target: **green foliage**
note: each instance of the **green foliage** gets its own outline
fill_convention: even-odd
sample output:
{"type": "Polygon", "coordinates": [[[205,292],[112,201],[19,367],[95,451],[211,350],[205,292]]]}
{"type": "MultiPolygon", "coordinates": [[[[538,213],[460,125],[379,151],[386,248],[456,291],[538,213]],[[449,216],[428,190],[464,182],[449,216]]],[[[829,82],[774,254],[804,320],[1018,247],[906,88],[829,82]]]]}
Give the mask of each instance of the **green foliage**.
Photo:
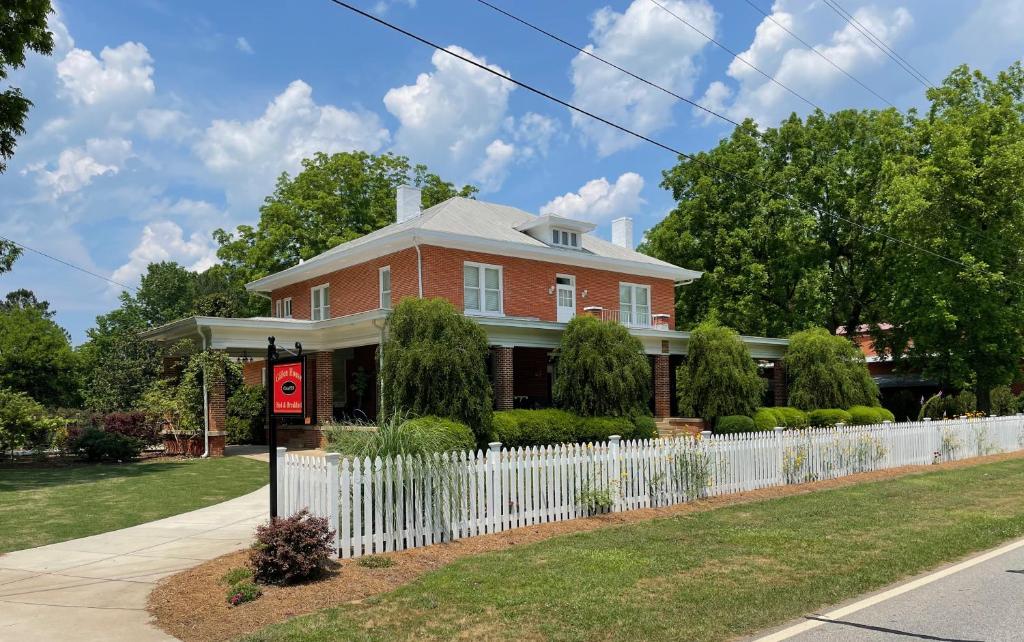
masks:
{"type": "Polygon", "coordinates": [[[178,432],[186,434],[201,434],[204,428],[203,384],[205,380],[208,389],[216,382],[223,381],[228,392],[234,390],[241,380],[241,366],[230,358],[225,352],[214,350],[207,350],[190,355],[174,393],[175,402],[178,413],[178,422],[173,428],[178,432]]]}
{"type": "Polygon", "coordinates": [[[610,435],[618,434],[624,439],[648,439],[657,436],[653,419],[646,415],[636,415],[629,417],[582,417],[566,411],[555,409],[537,410],[516,410],[496,412],[494,416],[494,438],[508,448],[536,446],[564,443],[585,443],[606,441],[610,435]]]}
{"type": "Polygon", "coordinates": [[[772,430],[777,426],[781,426],[780,421],[775,412],[775,407],[761,407],[754,413],[753,418],[755,424],[755,428],[760,431],[768,431],[772,430]]]}
{"type": "Polygon", "coordinates": [[[111,461],[124,462],[137,458],[141,452],[143,445],[141,441],[129,436],[114,432],[89,428],[70,441],[69,448],[71,452],[91,462],[111,461]]]}
{"type": "Polygon", "coordinates": [[[851,417],[849,423],[856,425],[860,425],[877,424],[886,421],[894,421],[895,417],[893,413],[884,408],[872,406],[855,405],[850,407],[848,411],[851,417]]]}
{"type": "Polygon", "coordinates": [[[382,421],[378,427],[356,425],[352,426],[336,425],[327,429],[327,437],[330,450],[353,456],[369,458],[420,455],[457,451],[473,450],[476,446],[476,437],[470,428],[461,422],[432,416],[409,418],[396,414],[382,421]]]}
{"type": "Polygon", "coordinates": [[[792,334],[785,358],[785,366],[789,384],[789,401],[791,405],[806,410],[822,408],[843,408],[855,405],[877,405],[878,389],[868,371],[863,354],[853,343],[843,337],[833,335],[823,328],[814,328],[792,334]]]}
{"type": "Polygon", "coordinates": [[[996,416],[1005,416],[1017,413],[1017,405],[1016,398],[1009,386],[1003,385],[992,389],[990,393],[990,401],[991,407],[990,414],[996,416]]]}
{"type": "Polygon", "coordinates": [[[808,413],[809,425],[813,427],[831,427],[840,424],[850,424],[852,420],[851,412],[840,409],[817,409],[808,413]]]}
{"type": "Polygon", "coordinates": [[[17,308],[0,311],[0,387],[6,387],[24,392],[43,405],[53,407],[69,407],[77,404],[79,387],[79,360],[71,347],[69,335],[50,318],[48,314],[38,308],[17,308]]]}
{"type": "Polygon", "coordinates": [[[926,418],[936,420],[944,418],[946,414],[946,399],[941,393],[932,396],[925,402],[920,411],[918,416],[918,420],[922,420],[926,418]]]}
{"type": "Polygon", "coordinates": [[[423,189],[423,207],[429,207],[455,196],[471,197],[477,190],[469,185],[457,189],[421,165],[412,166],[407,158],[390,154],[376,155],[356,151],[331,154],[319,153],[302,161],[302,169],[294,178],[282,172],[272,194],[265,199],[257,226],[241,225],[233,234],[221,229],[215,230],[214,237],[219,246],[218,256],[227,268],[238,272],[248,281],[285,269],[338,245],[374,231],[395,221],[396,211],[395,195],[398,186],[411,183],[423,189]]]}
{"type": "Polygon", "coordinates": [[[717,417],[725,415],[750,415],[755,411],[767,385],[758,373],[756,364],[736,331],[719,325],[711,320],[697,326],[691,333],[687,362],[677,370],[677,390],[680,410],[684,415],[700,417],[713,426],[717,417]]]}
{"type": "Polygon", "coordinates": [[[490,432],[492,408],[491,386],[486,366],[488,347],[486,333],[474,320],[458,313],[451,303],[442,299],[419,299],[407,298],[398,303],[388,316],[382,350],[381,376],[383,381],[382,416],[401,414],[412,416],[435,416],[453,419],[469,425],[480,443],[486,441],[490,432]]]}
{"type": "Polygon", "coordinates": [[[221,577],[222,581],[229,586],[234,585],[246,580],[250,580],[253,576],[251,569],[244,567],[235,567],[229,570],[221,577]]]}
{"type": "Polygon", "coordinates": [[[561,337],[553,388],[553,397],[556,407],[584,416],[626,416],[646,413],[650,396],[651,374],[650,364],[639,339],[631,335],[625,327],[613,322],[601,321],[589,316],[577,316],[569,322],[561,337]]]}
{"type": "Polygon", "coordinates": [[[166,351],[157,344],[141,340],[137,335],[148,327],[138,308],[125,305],[126,295],[122,295],[122,307],[96,318],[96,326],[87,330],[87,341],[77,350],[82,364],[84,405],[94,411],[107,412],[137,407],[143,395],[161,375],[163,361],[166,351]]]}
{"type": "Polygon", "coordinates": [[[773,430],[776,426],[790,429],[802,429],[810,426],[810,420],[807,413],[796,408],[788,407],[762,407],[755,412],[753,418],[757,429],[762,431],[773,430]]]}
{"type": "Polygon", "coordinates": [[[21,248],[13,243],[4,239],[0,239],[0,275],[11,270],[14,263],[20,256],[22,252],[21,248]]]}
{"type": "Polygon", "coordinates": [[[378,555],[372,555],[359,558],[357,563],[362,567],[375,569],[384,568],[388,568],[394,565],[394,561],[392,558],[378,555]]]}
{"type": "Polygon", "coordinates": [[[266,392],[263,386],[242,384],[237,386],[228,398],[226,407],[227,419],[228,442],[233,444],[250,443],[257,442],[264,425],[266,397],[266,392]]]}
{"type": "Polygon", "coordinates": [[[919,420],[927,417],[932,419],[953,418],[976,411],[976,398],[971,391],[961,391],[960,393],[949,395],[937,394],[926,401],[919,415],[919,420]]]}
{"type": "Polygon", "coordinates": [[[267,524],[257,527],[255,541],[250,550],[250,564],[255,579],[261,583],[287,585],[311,579],[323,570],[334,552],[334,532],[330,530],[327,518],[311,516],[305,508],[292,516],[274,518],[267,524]]]}
{"type": "Polygon", "coordinates": [[[476,449],[476,438],[472,430],[466,424],[456,421],[433,416],[426,416],[408,420],[404,425],[404,429],[423,435],[423,439],[436,440],[439,452],[460,451],[470,451],[476,449]]]}
{"type": "Polygon", "coordinates": [[[253,601],[262,595],[262,590],[258,585],[251,581],[245,580],[232,585],[227,591],[226,600],[231,606],[238,606],[244,603],[253,601]]]}
{"type": "Polygon", "coordinates": [[[0,387],[0,453],[23,449],[31,449],[48,445],[50,433],[59,427],[60,422],[48,416],[43,406],[24,393],[0,387]]]}
{"type": "MultiPolygon", "coordinates": [[[[31,51],[44,55],[51,55],[53,48],[53,34],[47,30],[47,19],[52,10],[50,0],[20,0],[12,3],[6,3],[0,14],[0,80],[6,79],[10,71],[24,66],[27,52],[31,51]]],[[[13,156],[17,137],[25,133],[24,123],[32,103],[17,87],[10,87],[0,93],[0,174],[6,170],[6,161],[13,156]]],[[[0,274],[3,270],[3,248],[0,246],[0,274]]]]}
{"type": "Polygon", "coordinates": [[[46,319],[52,319],[56,312],[50,309],[50,305],[48,301],[40,301],[31,290],[21,288],[13,291],[8,292],[3,301],[0,301],[0,312],[17,310],[34,309],[38,310],[46,319]]]}
{"type": "Polygon", "coordinates": [[[728,434],[749,432],[753,432],[757,430],[754,419],[745,415],[725,415],[718,417],[713,430],[717,434],[728,434]]]}

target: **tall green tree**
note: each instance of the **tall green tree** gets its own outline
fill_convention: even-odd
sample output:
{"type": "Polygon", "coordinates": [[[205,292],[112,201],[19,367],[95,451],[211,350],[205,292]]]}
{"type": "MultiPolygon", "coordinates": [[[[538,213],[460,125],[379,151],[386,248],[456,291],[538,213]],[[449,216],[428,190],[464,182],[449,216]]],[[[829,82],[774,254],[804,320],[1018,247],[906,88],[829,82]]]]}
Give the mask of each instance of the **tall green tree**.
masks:
{"type": "Polygon", "coordinates": [[[21,248],[11,242],[0,238],[0,274],[11,270],[15,261],[19,258],[22,252],[21,248]]]}
{"type": "Polygon", "coordinates": [[[319,153],[303,161],[301,171],[293,177],[284,172],[279,178],[273,194],[267,197],[260,209],[260,219],[256,227],[240,225],[234,234],[218,228],[213,235],[220,246],[217,254],[226,267],[238,270],[246,282],[295,265],[300,260],[308,259],[341,243],[360,237],[395,221],[396,212],[395,191],[400,184],[413,184],[423,189],[423,206],[428,207],[454,196],[472,196],[477,190],[469,185],[458,189],[420,165],[412,166],[407,158],[391,154],[375,155],[357,151],[332,154],[319,153]]]}
{"type": "Polygon", "coordinates": [[[689,342],[687,362],[677,369],[677,393],[681,413],[685,416],[702,417],[710,426],[714,426],[718,417],[729,415],[743,415],[752,416],[759,405],[766,386],[764,379],[759,375],[756,364],[736,331],[710,320],[701,323],[692,332],[689,342]]]}
{"type": "Polygon", "coordinates": [[[678,206],[649,232],[641,251],[676,264],[704,271],[704,277],[679,292],[676,316],[680,327],[692,327],[710,314],[742,333],[781,336],[810,325],[855,327],[875,317],[890,251],[888,238],[863,229],[886,230],[886,214],[877,194],[884,178],[884,161],[890,154],[901,154],[914,143],[903,116],[895,111],[843,111],[827,115],[817,111],[802,120],[794,114],[777,127],[760,133],[749,119],[716,147],[680,163],[664,174],[663,186],[671,190],[678,206]]]}
{"type": "Polygon", "coordinates": [[[833,335],[823,328],[813,328],[795,333],[789,337],[790,343],[784,360],[788,384],[790,405],[803,410],[830,409],[846,409],[856,405],[877,406],[879,391],[868,370],[863,353],[852,342],[841,336],[833,335]]]}
{"type": "Polygon", "coordinates": [[[913,123],[918,152],[890,160],[885,195],[896,228],[927,251],[900,250],[885,285],[889,295],[885,316],[895,327],[876,338],[900,362],[955,387],[974,387],[980,410],[989,411],[989,390],[1014,379],[1024,353],[1024,255],[1020,252],[1024,244],[1024,70],[1018,62],[992,79],[963,65],[952,72],[940,87],[928,90],[930,105],[927,115],[913,123]]]}
{"type": "Polygon", "coordinates": [[[0,303],[0,312],[24,309],[38,309],[44,317],[51,320],[56,313],[50,307],[49,302],[44,300],[39,300],[31,290],[22,288],[9,292],[0,303]]]}
{"type": "Polygon", "coordinates": [[[69,335],[40,309],[28,307],[0,311],[0,386],[26,393],[38,402],[48,406],[72,406],[78,403],[79,386],[77,357],[71,347],[69,335]]]}
{"type": "Polygon", "coordinates": [[[162,374],[164,350],[157,344],[140,340],[138,334],[150,327],[143,315],[140,306],[122,304],[123,306],[97,318],[95,327],[87,330],[87,340],[78,350],[83,372],[83,384],[82,393],[85,406],[93,410],[104,412],[134,408],[143,394],[162,374]]]}
{"type": "MultiPolygon", "coordinates": [[[[53,48],[53,35],[47,29],[47,17],[52,11],[50,0],[6,0],[0,11],[0,81],[6,80],[10,71],[24,66],[27,51],[50,56],[53,48]]],[[[13,156],[16,144],[16,137],[25,134],[24,124],[32,102],[22,94],[19,88],[9,87],[0,92],[0,174],[6,170],[6,161],[13,156]]],[[[0,245],[0,265],[2,265],[6,249],[0,245]]]]}

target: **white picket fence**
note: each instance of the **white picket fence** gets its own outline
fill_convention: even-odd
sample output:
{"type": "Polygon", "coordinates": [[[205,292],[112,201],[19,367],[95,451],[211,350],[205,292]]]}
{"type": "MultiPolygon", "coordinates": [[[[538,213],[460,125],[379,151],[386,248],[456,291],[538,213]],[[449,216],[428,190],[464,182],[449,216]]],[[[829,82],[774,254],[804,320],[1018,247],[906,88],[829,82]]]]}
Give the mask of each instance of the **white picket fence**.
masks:
{"type": "Polygon", "coordinates": [[[278,447],[278,502],[281,515],[293,514],[304,508],[327,519],[335,532],[339,556],[346,558],[417,547],[542,523],[572,519],[597,513],[673,505],[697,498],[844,476],[865,471],[956,460],[1024,448],[1024,415],[1010,417],[914,422],[770,432],[628,441],[613,437],[606,443],[507,449],[493,443],[488,451],[416,457],[341,459],[336,453],[321,457],[293,455],[278,447]]]}

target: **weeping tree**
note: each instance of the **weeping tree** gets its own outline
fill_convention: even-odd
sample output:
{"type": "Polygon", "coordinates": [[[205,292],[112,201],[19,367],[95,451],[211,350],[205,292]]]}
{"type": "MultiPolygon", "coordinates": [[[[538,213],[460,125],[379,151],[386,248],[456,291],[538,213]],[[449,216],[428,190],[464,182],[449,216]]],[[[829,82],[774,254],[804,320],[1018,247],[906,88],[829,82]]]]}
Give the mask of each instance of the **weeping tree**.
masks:
{"type": "Polygon", "coordinates": [[[416,416],[434,416],[459,421],[470,426],[479,442],[484,443],[490,436],[492,413],[492,392],[486,364],[488,345],[485,332],[475,321],[460,314],[450,302],[440,298],[426,299],[407,298],[398,303],[388,316],[381,350],[382,400],[382,418],[400,414],[416,416]]]}
{"type": "Polygon", "coordinates": [[[700,417],[713,426],[718,417],[730,415],[753,415],[763,395],[766,384],[758,373],[756,364],[736,331],[712,321],[704,321],[693,330],[690,337],[687,362],[677,369],[677,392],[681,413],[700,417]]]}
{"type": "Polygon", "coordinates": [[[557,407],[584,416],[623,416],[648,413],[647,405],[651,392],[651,368],[641,342],[618,323],[602,321],[588,316],[578,316],[571,320],[562,335],[553,390],[554,403],[557,407]]]}
{"type": "Polygon", "coordinates": [[[868,370],[863,354],[852,342],[841,336],[832,335],[825,328],[813,328],[795,333],[789,337],[790,344],[785,357],[785,363],[788,380],[790,405],[805,410],[836,408],[845,409],[855,405],[879,406],[879,391],[868,370]]]}

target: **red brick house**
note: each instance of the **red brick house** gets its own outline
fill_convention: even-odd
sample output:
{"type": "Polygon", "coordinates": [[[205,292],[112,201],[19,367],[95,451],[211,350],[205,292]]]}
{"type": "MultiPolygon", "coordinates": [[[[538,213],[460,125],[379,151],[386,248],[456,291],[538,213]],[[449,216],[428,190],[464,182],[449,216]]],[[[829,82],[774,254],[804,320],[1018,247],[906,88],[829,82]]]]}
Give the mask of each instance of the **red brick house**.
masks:
{"type": "MultiPolygon", "coordinates": [[[[271,334],[282,347],[300,341],[312,364],[308,424],[282,431],[286,446],[313,446],[321,441],[320,422],[355,416],[375,419],[378,395],[376,354],[389,308],[403,297],[444,297],[481,324],[492,346],[490,361],[496,408],[543,407],[551,403],[552,350],[557,347],[566,323],[579,313],[622,322],[642,342],[654,365],[651,408],[657,418],[672,417],[675,405],[674,370],[687,351],[689,333],[674,330],[674,291],[702,275],[634,251],[631,218],[613,221],[612,243],[592,235],[595,224],[549,214],[537,216],[512,207],[456,197],[421,212],[419,189],[401,187],[397,199],[397,222],[246,286],[250,291],[270,299],[272,317],[238,319],[197,317],[180,320],[145,333],[146,339],[171,342],[192,336],[203,347],[224,350],[237,357],[259,359],[271,334]]],[[[754,357],[770,364],[780,360],[787,342],[782,339],[743,337],[754,357]]],[[[210,428],[215,450],[223,425],[223,404],[211,404],[210,428]]],[[[253,360],[243,366],[247,383],[263,382],[263,361],[253,360]]]]}

